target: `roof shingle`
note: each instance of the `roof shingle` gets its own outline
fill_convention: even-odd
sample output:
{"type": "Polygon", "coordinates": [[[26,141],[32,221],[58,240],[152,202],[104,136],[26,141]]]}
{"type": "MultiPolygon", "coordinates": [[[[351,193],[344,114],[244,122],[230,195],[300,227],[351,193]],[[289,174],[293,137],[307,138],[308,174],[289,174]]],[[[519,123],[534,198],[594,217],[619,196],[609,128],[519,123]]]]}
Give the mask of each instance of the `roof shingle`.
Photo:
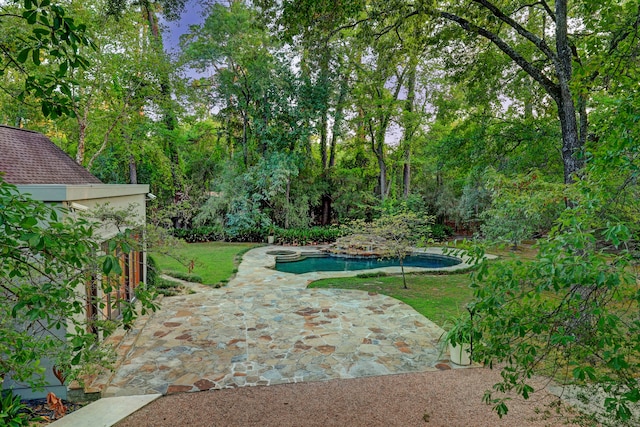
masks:
{"type": "Polygon", "coordinates": [[[100,180],[94,176],[76,162],[44,135],[36,132],[0,125],[0,172],[4,173],[4,181],[13,184],[101,184],[100,180]]]}

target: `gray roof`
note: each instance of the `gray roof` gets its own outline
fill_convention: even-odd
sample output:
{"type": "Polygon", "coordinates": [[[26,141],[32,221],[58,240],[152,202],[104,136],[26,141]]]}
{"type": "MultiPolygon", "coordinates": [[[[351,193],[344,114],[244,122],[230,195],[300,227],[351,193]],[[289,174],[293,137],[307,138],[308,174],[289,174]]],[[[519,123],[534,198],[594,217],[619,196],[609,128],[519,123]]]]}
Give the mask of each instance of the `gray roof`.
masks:
{"type": "Polygon", "coordinates": [[[37,132],[0,125],[0,172],[4,173],[3,179],[8,183],[17,184],[101,184],[100,180],[94,176],[76,162],[44,135],[37,132]]]}

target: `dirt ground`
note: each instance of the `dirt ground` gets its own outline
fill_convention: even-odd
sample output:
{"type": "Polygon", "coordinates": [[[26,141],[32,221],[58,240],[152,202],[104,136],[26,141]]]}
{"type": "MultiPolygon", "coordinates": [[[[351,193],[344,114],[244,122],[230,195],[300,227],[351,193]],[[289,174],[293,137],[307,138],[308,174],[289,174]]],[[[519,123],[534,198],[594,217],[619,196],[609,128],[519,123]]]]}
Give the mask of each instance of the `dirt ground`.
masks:
{"type": "Polygon", "coordinates": [[[239,388],[172,395],[161,398],[138,411],[117,425],[118,427],[207,426],[386,426],[454,427],[458,426],[495,427],[506,426],[531,427],[564,425],[567,420],[557,416],[553,410],[545,417],[546,405],[559,400],[543,390],[535,393],[527,402],[515,397],[509,404],[509,413],[501,419],[482,400],[483,393],[499,380],[499,373],[485,368],[473,368],[421,373],[269,386],[239,388]]]}

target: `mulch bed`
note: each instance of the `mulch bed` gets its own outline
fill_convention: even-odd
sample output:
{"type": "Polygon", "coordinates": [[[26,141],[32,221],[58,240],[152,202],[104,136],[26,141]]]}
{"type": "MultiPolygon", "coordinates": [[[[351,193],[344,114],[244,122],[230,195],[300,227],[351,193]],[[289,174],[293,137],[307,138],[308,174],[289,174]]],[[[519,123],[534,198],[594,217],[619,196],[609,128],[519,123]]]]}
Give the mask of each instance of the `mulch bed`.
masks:
{"type": "MultiPolygon", "coordinates": [[[[47,404],[47,399],[43,398],[41,399],[37,399],[22,401],[28,407],[23,412],[29,414],[31,421],[31,425],[40,426],[49,424],[62,417],[57,417],[54,409],[47,404]]],[[[62,400],[62,402],[66,409],[66,414],[73,412],[88,404],[89,402],[78,403],[62,400]]]]}

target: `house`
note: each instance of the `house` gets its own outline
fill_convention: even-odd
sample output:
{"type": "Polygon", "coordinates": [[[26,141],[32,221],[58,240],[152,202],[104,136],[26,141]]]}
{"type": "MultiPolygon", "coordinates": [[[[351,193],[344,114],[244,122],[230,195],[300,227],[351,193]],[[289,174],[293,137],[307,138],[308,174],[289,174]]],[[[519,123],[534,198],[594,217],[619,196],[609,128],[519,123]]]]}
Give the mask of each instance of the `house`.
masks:
{"type": "MultiPolygon", "coordinates": [[[[5,181],[16,186],[21,193],[29,194],[31,198],[56,206],[63,206],[72,214],[78,214],[106,204],[115,209],[133,209],[132,214],[138,223],[145,223],[146,198],[149,191],[149,185],[104,184],[76,162],[44,135],[36,132],[0,125],[0,171],[5,181]]],[[[131,253],[122,255],[120,260],[123,270],[119,289],[108,295],[99,295],[100,287],[95,283],[88,283],[85,291],[92,294],[94,299],[101,299],[108,303],[103,310],[97,304],[88,304],[86,311],[87,318],[116,318],[119,314],[117,307],[112,307],[111,301],[120,298],[133,299],[133,291],[140,283],[146,281],[146,254],[142,251],[132,251],[131,253]]],[[[16,393],[26,398],[34,398],[46,395],[47,391],[53,391],[60,397],[66,397],[66,387],[52,387],[44,392],[34,395],[28,387],[5,380],[4,388],[12,387],[16,393]]],[[[116,230],[103,225],[96,232],[96,236],[104,243],[116,234],[116,230]]],[[[50,369],[47,369],[49,384],[60,384],[50,369]]]]}

